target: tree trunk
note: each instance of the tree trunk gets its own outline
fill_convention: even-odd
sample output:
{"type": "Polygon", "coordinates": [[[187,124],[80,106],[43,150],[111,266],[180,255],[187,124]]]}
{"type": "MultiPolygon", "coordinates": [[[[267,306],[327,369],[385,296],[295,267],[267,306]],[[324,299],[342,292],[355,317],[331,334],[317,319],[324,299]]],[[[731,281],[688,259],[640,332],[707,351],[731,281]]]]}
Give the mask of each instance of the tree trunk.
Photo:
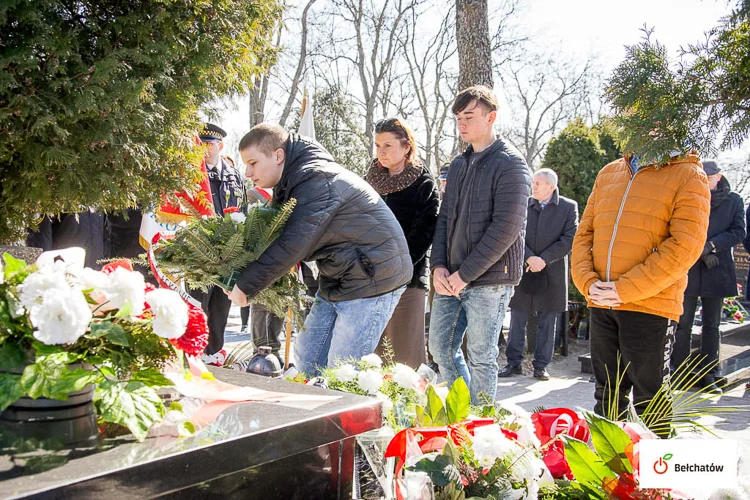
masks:
{"type": "Polygon", "coordinates": [[[488,16],[488,5],[487,0],[456,0],[456,30],[459,61],[459,91],[474,85],[484,85],[492,89],[494,85],[492,70],[492,61],[490,43],[488,16]]]}

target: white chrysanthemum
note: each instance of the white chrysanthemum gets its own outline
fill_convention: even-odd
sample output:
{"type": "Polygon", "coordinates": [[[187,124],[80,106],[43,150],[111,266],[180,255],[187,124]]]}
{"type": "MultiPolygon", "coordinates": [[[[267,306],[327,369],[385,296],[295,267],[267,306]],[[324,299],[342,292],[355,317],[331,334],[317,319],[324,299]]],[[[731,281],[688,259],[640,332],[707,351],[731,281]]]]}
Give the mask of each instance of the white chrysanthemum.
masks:
{"type": "Polygon", "coordinates": [[[512,473],[515,478],[519,480],[527,479],[536,481],[541,478],[546,467],[543,461],[530,451],[526,453],[515,462],[512,468],[512,473]]]}
{"type": "MultiPolygon", "coordinates": [[[[108,301],[107,309],[121,309],[125,304],[129,302],[131,306],[131,316],[138,316],[143,314],[145,290],[145,282],[141,273],[119,267],[106,277],[108,278],[100,289],[106,296],[108,301]]],[[[175,294],[180,301],[182,300],[176,292],[171,292],[175,294]]]]}
{"type": "Polygon", "coordinates": [[[90,268],[83,268],[77,275],[77,281],[83,290],[90,290],[92,289],[97,290],[106,286],[109,280],[108,275],[100,271],[97,271],[90,268]]]}
{"type": "Polygon", "coordinates": [[[363,356],[362,356],[361,360],[370,366],[378,368],[382,367],[382,360],[377,354],[373,353],[363,356]]]}
{"type": "Polygon", "coordinates": [[[152,323],[154,333],[163,338],[174,338],[182,336],[187,328],[188,320],[188,306],[182,299],[179,294],[171,290],[165,289],[157,289],[150,292],[145,295],[145,302],[149,304],[154,317],[152,323]]]}
{"type": "Polygon", "coordinates": [[[535,433],[533,428],[533,424],[529,423],[528,425],[522,425],[519,429],[515,431],[517,433],[519,442],[524,445],[531,445],[538,448],[542,445],[535,433]]]}
{"type": "Polygon", "coordinates": [[[475,457],[483,467],[489,467],[493,465],[497,459],[517,450],[517,445],[503,434],[498,425],[494,424],[475,428],[472,444],[475,457]]]}
{"type": "Polygon", "coordinates": [[[33,334],[35,338],[48,345],[73,343],[85,333],[92,318],[92,314],[84,296],[80,291],[66,287],[57,287],[44,291],[41,300],[41,304],[34,305],[30,311],[30,320],[36,329],[33,334]]]}
{"type": "Polygon", "coordinates": [[[501,407],[511,412],[515,418],[516,422],[524,425],[532,422],[531,418],[531,414],[516,404],[509,402],[502,402],[501,407]]]}
{"type": "Polygon", "coordinates": [[[400,386],[412,390],[419,379],[417,372],[410,367],[401,363],[397,363],[394,368],[393,373],[393,380],[400,386]]]}
{"type": "Polygon", "coordinates": [[[335,369],[334,373],[336,378],[340,381],[344,383],[354,381],[357,377],[358,372],[353,365],[346,363],[335,369]]]}
{"type": "Polygon", "coordinates": [[[361,388],[371,394],[376,394],[382,385],[383,381],[383,376],[378,370],[365,370],[360,372],[357,377],[358,383],[361,388]]]}
{"type": "Polygon", "coordinates": [[[46,291],[53,290],[70,291],[70,287],[66,280],[63,268],[58,266],[48,266],[29,275],[24,281],[21,286],[21,291],[19,299],[22,305],[29,311],[34,307],[42,304],[42,297],[46,291]]]}
{"type": "Polygon", "coordinates": [[[240,212],[234,212],[229,214],[231,220],[237,224],[240,224],[245,222],[246,218],[245,214],[244,214],[240,212]]]}
{"type": "Polygon", "coordinates": [[[387,415],[391,410],[393,408],[393,404],[389,397],[381,392],[377,392],[375,395],[378,400],[382,402],[382,411],[383,415],[387,415]]]}

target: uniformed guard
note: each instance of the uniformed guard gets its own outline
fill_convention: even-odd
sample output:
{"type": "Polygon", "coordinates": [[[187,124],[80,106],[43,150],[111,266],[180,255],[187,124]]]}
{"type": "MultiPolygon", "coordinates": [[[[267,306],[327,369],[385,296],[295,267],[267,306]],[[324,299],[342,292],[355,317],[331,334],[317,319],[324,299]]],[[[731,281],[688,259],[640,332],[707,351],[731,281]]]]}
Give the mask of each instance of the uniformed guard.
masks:
{"type": "MultiPolygon", "coordinates": [[[[199,133],[199,138],[208,148],[205,156],[205,160],[215,213],[222,217],[225,209],[231,207],[241,207],[245,201],[245,194],[243,177],[234,166],[234,162],[229,158],[221,155],[224,145],[223,140],[227,134],[223,129],[207,122],[199,133]]],[[[209,335],[209,343],[205,350],[204,362],[222,365],[227,353],[223,350],[224,341],[224,335],[231,303],[226,294],[218,287],[212,287],[206,294],[192,293],[202,302],[203,308],[208,317],[209,335]]]]}

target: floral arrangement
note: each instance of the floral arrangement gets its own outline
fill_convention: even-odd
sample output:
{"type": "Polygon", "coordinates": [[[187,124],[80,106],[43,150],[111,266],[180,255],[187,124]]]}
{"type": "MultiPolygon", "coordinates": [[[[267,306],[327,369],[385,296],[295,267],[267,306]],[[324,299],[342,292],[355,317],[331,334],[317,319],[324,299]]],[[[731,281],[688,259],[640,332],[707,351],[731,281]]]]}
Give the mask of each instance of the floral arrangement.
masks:
{"type": "Polygon", "coordinates": [[[722,319],[735,321],[740,323],[744,323],[748,316],[747,312],[740,302],[743,297],[741,295],[736,297],[726,298],[723,300],[722,319]]]}
{"type": "Polygon", "coordinates": [[[395,430],[399,430],[413,425],[416,417],[416,409],[419,403],[424,401],[426,390],[430,382],[434,381],[436,377],[435,373],[424,365],[417,371],[406,365],[392,362],[392,354],[388,345],[386,349],[385,361],[376,354],[367,355],[358,360],[354,359],[338,360],[333,367],[322,369],[319,377],[309,378],[303,373],[289,379],[295,382],[319,386],[339,391],[374,397],[382,402],[384,424],[395,430]]]}
{"type": "MultiPolygon", "coordinates": [[[[211,286],[219,286],[231,292],[240,270],[259,258],[281,233],[296,204],[296,199],[291,199],[279,208],[260,203],[245,207],[246,213],[235,207],[226,208],[223,216],[202,217],[188,224],[177,232],[174,238],[158,242],[155,247],[156,260],[161,268],[172,276],[183,279],[190,287],[205,290],[211,286]]],[[[263,304],[268,310],[280,317],[285,317],[288,310],[297,311],[304,296],[305,287],[295,272],[286,274],[256,296],[253,301],[263,304]]],[[[297,322],[301,323],[300,317],[296,314],[297,322]]]]}
{"type": "Polygon", "coordinates": [[[129,261],[112,262],[99,271],[83,267],[84,249],[72,248],[56,252],[45,252],[33,266],[4,253],[0,287],[0,410],[5,410],[22,397],[66,400],[68,396],[93,384],[96,388],[94,402],[100,420],[127,427],[138,439],[143,439],[151,426],[162,418],[166,410],[156,390],[173,384],[159,372],[168,362],[181,359],[183,352],[198,356],[208,342],[205,313],[185,303],[176,292],[147,285],[141,274],[133,271],[129,261]]]}
{"type": "MultiPolygon", "coordinates": [[[[469,389],[461,378],[448,389],[442,384],[435,385],[436,377],[424,367],[416,370],[392,362],[386,348],[385,362],[375,354],[343,361],[321,371],[321,376],[307,380],[303,373],[297,376],[295,381],[377,398],[383,402],[384,423],[392,430],[385,432],[383,428],[359,441],[378,483],[368,482],[364,488],[374,488],[372,498],[463,500],[471,498],[498,499],[584,499],[619,500],[691,498],[678,491],[639,488],[639,441],[657,437],[646,425],[658,423],[659,408],[647,408],[643,421],[617,422],[586,411],[576,411],[566,408],[539,409],[532,414],[513,404],[488,400],[471,407],[469,389]]],[[[701,397],[681,391],[673,396],[675,426],[695,425],[694,414],[702,412],[701,397]]],[[[686,381],[678,378],[677,385],[684,389],[699,373],[686,381]]]]}

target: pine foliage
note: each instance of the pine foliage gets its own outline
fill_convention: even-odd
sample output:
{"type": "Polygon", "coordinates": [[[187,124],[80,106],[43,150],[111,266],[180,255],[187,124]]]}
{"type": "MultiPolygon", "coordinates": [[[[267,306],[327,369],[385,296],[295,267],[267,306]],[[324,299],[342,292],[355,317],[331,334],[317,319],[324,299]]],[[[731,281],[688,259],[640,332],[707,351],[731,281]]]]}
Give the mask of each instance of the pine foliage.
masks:
{"type": "Polygon", "coordinates": [[[204,151],[194,144],[194,132],[199,126],[198,108],[216,99],[247,94],[256,74],[263,73],[274,60],[273,34],[281,12],[278,0],[201,0],[193,3],[182,0],[15,0],[0,2],[0,241],[12,241],[24,235],[25,228],[39,221],[36,214],[75,213],[91,207],[102,210],[121,210],[140,205],[160,204],[161,195],[197,185],[201,174],[196,167],[204,151]]]}
{"type": "Polygon", "coordinates": [[[639,44],[628,47],[625,59],[613,72],[605,90],[605,96],[612,106],[621,145],[624,151],[642,156],[647,162],[664,163],[675,150],[683,152],[696,148],[704,158],[717,152],[717,139],[721,137],[720,148],[740,146],[750,133],[750,3],[745,0],[736,2],[735,10],[706,35],[705,41],[686,47],[676,62],[670,58],[665,47],[653,38],[653,30],[643,28],[645,36],[639,44]]]}
{"type": "MultiPolygon", "coordinates": [[[[280,235],[296,204],[296,199],[291,199],[278,209],[262,205],[250,205],[244,223],[233,222],[231,215],[213,216],[196,220],[177,232],[174,239],[160,242],[156,250],[157,259],[161,268],[170,275],[183,279],[192,288],[206,290],[211,286],[226,286],[233,275],[258,259],[280,235]]],[[[259,293],[253,300],[263,305],[270,311],[280,317],[285,317],[290,306],[293,312],[299,311],[305,286],[295,273],[287,273],[268,288],[259,293]]]]}

